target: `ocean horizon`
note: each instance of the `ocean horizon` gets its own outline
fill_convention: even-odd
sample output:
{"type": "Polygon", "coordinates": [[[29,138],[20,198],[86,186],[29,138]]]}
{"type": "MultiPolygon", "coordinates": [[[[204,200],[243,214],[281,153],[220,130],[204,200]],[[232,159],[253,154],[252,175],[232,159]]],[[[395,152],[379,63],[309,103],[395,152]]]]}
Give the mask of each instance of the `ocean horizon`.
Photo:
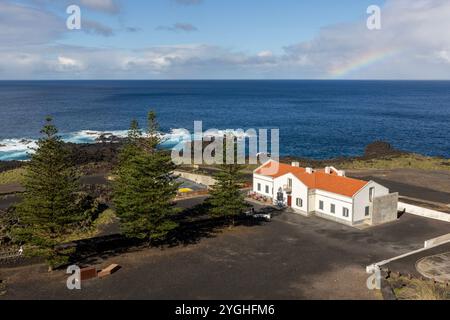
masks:
{"type": "Polygon", "coordinates": [[[60,80],[15,81],[0,81],[0,160],[24,160],[37,138],[46,116],[51,115],[65,141],[77,143],[93,143],[101,134],[108,133],[124,137],[132,119],[136,119],[145,127],[147,110],[156,110],[161,129],[170,146],[179,141],[181,128],[193,132],[194,121],[203,121],[203,129],[231,130],[242,129],[280,129],[280,152],[282,156],[295,156],[319,159],[361,155],[366,145],[377,140],[387,141],[396,148],[431,156],[450,157],[450,81],[340,80],[60,80]]]}

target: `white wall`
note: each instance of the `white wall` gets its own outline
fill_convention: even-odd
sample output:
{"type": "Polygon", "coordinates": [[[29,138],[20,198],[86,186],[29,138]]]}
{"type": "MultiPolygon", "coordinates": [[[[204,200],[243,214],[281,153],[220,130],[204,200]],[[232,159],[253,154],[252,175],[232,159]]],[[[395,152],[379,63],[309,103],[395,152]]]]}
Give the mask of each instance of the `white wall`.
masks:
{"type": "MultiPolygon", "coordinates": [[[[273,198],[274,196],[273,191],[272,193],[273,187],[273,181],[271,177],[268,177],[260,175],[254,174],[253,177],[253,191],[259,194],[269,197],[273,198]],[[266,186],[270,187],[269,188],[269,193],[266,193],[266,186]],[[261,189],[259,192],[258,189],[258,184],[261,184],[261,189]]],[[[274,190],[275,194],[277,193],[274,190]]]]}
{"type": "Polygon", "coordinates": [[[216,181],[213,177],[205,175],[188,172],[177,170],[175,170],[173,174],[178,175],[183,178],[206,186],[208,187],[212,187],[216,182],[216,181]]]}
{"type": "Polygon", "coordinates": [[[353,218],[353,222],[357,222],[362,221],[371,217],[373,209],[373,204],[369,200],[369,191],[371,187],[375,188],[374,198],[377,197],[384,196],[389,194],[389,189],[375,182],[371,181],[354,196],[354,208],[353,206],[354,213],[353,218]],[[368,205],[370,208],[370,214],[367,218],[365,215],[365,209],[368,205]]]}
{"type": "Polygon", "coordinates": [[[315,212],[316,212],[335,218],[341,219],[352,223],[353,207],[353,199],[342,195],[340,195],[325,191],[316,189],[315,194],[314,201],[315,199],[314,208],[315,212]],[[343,208],[347,208],[349,211],[349,217],[343,217],[343,208]],[[335,214],[331,213],[331,204],[335,204],[335,214]],[[324,206],[323,210],[320,210],[319,202],[324,201],[324,206]]]}
{"type": "Polygon", "coordinates": [[[424,217],[443,221],[448,222],[450,222],[450,214],[417,206],[401,202],[399,202],[398,205],[398,210],[401,211],[405,210],[408,213],[424,217]]]}
{"type": "Polygon", "coordinates": [[[316,194],[315,190],[309,190],[308,201],[308,213],[313,213],[315,210],[315,204],[316,194]]]}
{"type": "MultiPolygon", "coordinates": [[[[283,189],[283,187],[288,185],[288,178],[292,179],[292,194],[291,192],[292,200],[292,208],[295,210],[299,210],[308,213],[308,190],[307,186],[302,183],[295,175],[290,173],[283,176],[274,179],[274,195],[275,199],[280,187],[283,189]],[[303,200],[303,205],[300,207],[296,205],[296,199],[299,198],[303,200]]],[[[285,204],[287,205],[287,193],[283,190],[285,204]]]]}
{"type": "Polygon", "coordinates": [[[374,198],[387,195],[389,194],[389,190],[381,185],[371,181],[352,198],[337,194],[321,190],[308,190],[308,187],[301,182],[295,175],[290,173],[274,179],[261,175],[253,174],[253,191],[261,195],[272,198],[276,201],[277,193],[280,188],[283,190],[284,202],[287,206],[287,194],[283,187],[288,186],[288,179],[292,178],[292,209],[308,213],[316,212],[328,216],[332,218],[344,220],[350,223],[360,222],[371,217],[365,217],[365,210],[366,206],[370,206],[370,214],[372,214],[373,207],[369,200],[369,191],[371,187],[375,188],[374,198]],[[302,207],[296,206],[297,198],[300,198],[304,201],[302,207]],[[343,208],[349,209],[349,217],[344,217],[343,212],[343,208]],[[323,200],[324,206],[323,210],[319,210],[319,202],[323,200]],[[335,214],[331,213],[331,204],[335,204],[335,214]],[[261,184],[261,190],[257,191],[258,184],[261,184]],[[266,193],[266,185],[270,189],[266,193]]]}

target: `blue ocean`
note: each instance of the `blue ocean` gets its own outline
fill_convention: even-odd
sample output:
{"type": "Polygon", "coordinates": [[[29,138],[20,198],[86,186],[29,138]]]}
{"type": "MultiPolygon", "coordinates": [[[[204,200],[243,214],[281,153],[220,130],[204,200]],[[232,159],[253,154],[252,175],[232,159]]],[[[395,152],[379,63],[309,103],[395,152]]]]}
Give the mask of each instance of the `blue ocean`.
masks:
{"type": "Polygon", "coordinates": [[[219,130],[261,128],[280,130],[280,151],[282,155],[291,155],[321,159],[335,157],[360,155],[367,144],[376,140],[385,140],[397,148],[428,155],[450,157],[450,81],[299,81],[262,81],[0,81],[0,160],[26,159],[28,148],[33,146],[46,116],[51,115],[65,140],[80,143],[94,142],[100,133],[124,134],[133,117],[145,126],[146,112],[151,109],[157,112],[162,132],[170,139],[175,138],[179,128],[184,128],[193,131],[193,124],[195,120],[203,121],[203,130],[214,128],[219,130]]]}

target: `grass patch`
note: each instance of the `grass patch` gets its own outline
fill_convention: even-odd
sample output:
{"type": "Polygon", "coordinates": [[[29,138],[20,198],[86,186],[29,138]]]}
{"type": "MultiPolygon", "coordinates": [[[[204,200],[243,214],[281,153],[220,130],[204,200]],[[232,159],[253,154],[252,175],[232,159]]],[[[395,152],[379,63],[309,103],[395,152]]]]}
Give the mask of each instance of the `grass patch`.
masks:
{"type": "Polygon", "coordinates": [[[389,158],[385,158],[369,160],[356,160],[348,162],[345,162],[341,165],[346,169],[391,169],[408,168],[424,170],[443,170],[450,171],[450,159],[436,158],[419,155],[411,154],[413,155],[404,155],[396,157],[389,158]]]}
{"type": "Polygon", "coordinates": [[[112,224],[116,219],[117,217],[115,211],[111,209],[107,209],[99,215],[99,217],[95,220],[94,225],[97,228],[101,226],[112,224]]]}
{"type": "Polygon", "coordinates": [[[75,232],[60,242],[63,243],[81,240],[92,238],[98,235],[102,226],[108,225],[115,222],[116,216],[115,211],[111,209],[107,209],[101,213],[97,219],[95,220],[90,228],[83,230],[79,230],[75,232]]]}
{"type": "Polygon", "coordinates": [[[414,278],[410,279],[404,276],[399,277],[391,278],[389,280],[394,289],[394,293],[399,300],[450,300],[450,293],[449,288],[442,284],[436,283],[430,280],[423,280],[414,278]]]}
{"type": "Polygon", "coordinates": [[[23,168],[20,168],[16,169],[10,170],[0,173],[0,185],[7,184],[15,183],[19,183],[23,182],[24,175],[25,173],[25,169],[23,168]]]}
{"type": "Polygon", "coordinates": [[[0,296],[1,296],[5,295],[7,291],[6,284],[5,280],[1,280],[0,278],[0,296]]]}
{"type": "MultiPolygon", "coordinates": [[[[402,154],[370,159],[355,158],[351,159],[347,158],[326,160],[317,160],[297,159],[293,158],[289,160],[295,160],[300,162],[300,166],[305,167],[309,166],[318,169],[331,165],[341,169],[354,170],[381,169],[386,169],[384,170],[407,168],[425,170],[450,171],[450,159],[435,157],[429,157],[417,154],[402,154]]],[[[208,171],[208,169],[217,169],[213,166],[203,166],[193,172],[210,175],[214,172],[208,171]]],[[[261,165],[247,165],[243,167],[242,172],[247,175],[251,175],[253,171],[261,165]]],[[[184,170],[192,171],[193,168],[185,167],[184,170]]]]}

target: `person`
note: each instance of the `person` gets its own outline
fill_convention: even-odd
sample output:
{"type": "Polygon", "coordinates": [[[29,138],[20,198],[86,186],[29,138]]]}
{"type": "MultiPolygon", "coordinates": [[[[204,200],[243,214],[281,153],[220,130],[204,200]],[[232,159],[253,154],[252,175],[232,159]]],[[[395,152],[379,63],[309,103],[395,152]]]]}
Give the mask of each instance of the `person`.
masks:
{"type": "Polygon", "coordinates": [[[21,246],[18,251],[18,254],[21,256],[22,255],[24,250],[23,251],[23,246],[21,246]]]}

